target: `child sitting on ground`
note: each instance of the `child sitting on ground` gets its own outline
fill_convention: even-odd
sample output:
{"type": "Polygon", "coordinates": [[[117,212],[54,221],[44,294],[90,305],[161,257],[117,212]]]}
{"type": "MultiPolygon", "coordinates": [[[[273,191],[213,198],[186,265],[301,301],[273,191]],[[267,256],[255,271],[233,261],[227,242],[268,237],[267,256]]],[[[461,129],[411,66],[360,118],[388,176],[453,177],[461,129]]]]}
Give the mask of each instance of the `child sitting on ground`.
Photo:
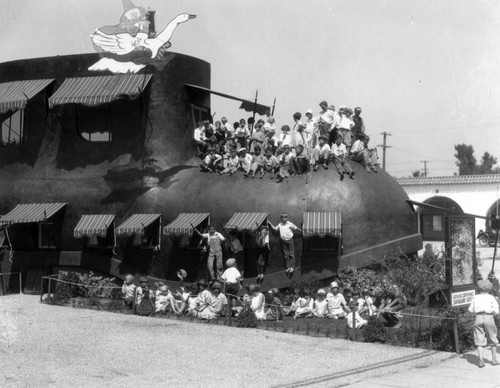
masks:
{"type": "Polygon", "coordinates": [[[270,305],[266,312],[266,320],[271,320],[282,321],[283,315],[283,308],[282,303],[279,297],[279,291],[276,287],[268,291],[270,303],[270,305]]]}
{"type": "Polygon", "coordinates": [[[326,291],[323,289],[319,289],[317,292],[317,297],[315,301],[314,300],[313,308],[312,312],[314,316],[319,318],[323,318],[327,317],[328,313],[328,303],[326,299],[326,291]]]}
{"type": "Polygon", "coordinates": [[[179,313],[182,313],[190,315],[194,315],[194,313],[196,308],[197,286],[193,284],[185,287],[181,287],[182,293],[178,293],[181,300],[179,305],[178,303],[178,309],[179,313]]]}
{"type": "Polygon", "coordinates": [[[122,286],[122,297],[124,302],[127,307],[131,309],[133,308],[134,300],[134,295],[136,291],[136,286],[134,283],[135,277],[131,274],[127,274],[125,278],[125,280],[122,286]]]}
{"type": "Polygon", "coordinates": [[[150,290],[149,284],[149,280],[145,277],[140,279],[140,286],[136,290],[136,314],[143,316],[149,316],[153,315],[155,311],[154,300],[154,294],[152,290],[150,290]]]}
{"type": "Polygon", "coordinates": [[[284,315],[289,316],[293,316],[295,313],[298,307],[298,300],[300,299],[299,290],[296,289],[291,297],[291,305],[288,307],[284,307],[283,312],[284,310],[284,315]]]}
{"type": "Polygon", "coordinates": [[[371,317],[375,315],[376,313],[376,307],[374,303],[374,301],[372,297],[368,291],[364,291],[363,294],[364,303],[359,312],[361,314],[366,314],[371,317]]]}
{"type": "Polygon", "coordinates": [[[306,318],[313,317],[312,311],[313,307],[313,301],[309,292],[304,291],[299,299],[298,298],[297,304],[298,306],[296,310],[293,318],[295,319],[300,318],[306,318]]]}
{"type": "Polygon", "coordinates": [[[175,299],[169,289],[167,285],[161,285],[156,292],[155,301],[155,313],[166,313],[170,311],[177,315],[179,313],[177,308],[175,299]]]}
{"type": "Polygon", "coordinates": [[[294,166],[293,170],[299,175],[301,175],[308,172],[309,170],[309,159],[307,155],[307,153],[302,144],[298,144],[296,147],[296,153],[293,159],[294,166]]]}

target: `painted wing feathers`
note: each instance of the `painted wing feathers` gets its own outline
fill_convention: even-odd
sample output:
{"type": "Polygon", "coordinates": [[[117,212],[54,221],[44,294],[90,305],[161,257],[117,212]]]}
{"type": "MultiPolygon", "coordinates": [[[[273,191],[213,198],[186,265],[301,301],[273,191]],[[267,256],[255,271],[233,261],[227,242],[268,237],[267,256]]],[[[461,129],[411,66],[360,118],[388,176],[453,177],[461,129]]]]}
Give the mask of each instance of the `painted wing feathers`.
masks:
{"type": "Polygon", "coordinates": [[[141,45],[142,37],[138,36],[142,34],[139,34],[135,37],[131,36],[130,34],[124,33],[113,35],[109,35],[105,33],[98,29],[96,29],[92,35],[90,35],[92,41],[95,45],[99,47],[104,51],[119,55],[125,55],[133,51],[137,46],[141,45]]]}

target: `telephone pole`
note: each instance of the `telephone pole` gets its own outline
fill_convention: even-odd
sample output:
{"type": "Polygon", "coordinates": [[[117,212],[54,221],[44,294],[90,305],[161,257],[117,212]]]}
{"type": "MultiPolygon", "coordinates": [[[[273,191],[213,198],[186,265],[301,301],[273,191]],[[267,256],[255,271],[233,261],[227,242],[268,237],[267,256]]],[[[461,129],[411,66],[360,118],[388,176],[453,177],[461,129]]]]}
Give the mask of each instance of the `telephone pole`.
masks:
{"type": "Polygon", "coordinates": [[[420,163],[421,161],[424,165],[424,177],[427,177],[428,170],[427,169],[427,163],[430,161],[426,160],[421,160],[420,163]]]}
{"type": "Polygon", "coordinates": [[[381,133],[383,136],[383,145],[378,145],[378,147],[382,147],[383,151],[383,153],[382,166],[385,171],[386,168],[386,150],[387,148],[391,148],[391,146],[388,146],[387,143],[386,138],[387,140],[387,136],[392,136],[391,134],[385,131],[381,133]]]}

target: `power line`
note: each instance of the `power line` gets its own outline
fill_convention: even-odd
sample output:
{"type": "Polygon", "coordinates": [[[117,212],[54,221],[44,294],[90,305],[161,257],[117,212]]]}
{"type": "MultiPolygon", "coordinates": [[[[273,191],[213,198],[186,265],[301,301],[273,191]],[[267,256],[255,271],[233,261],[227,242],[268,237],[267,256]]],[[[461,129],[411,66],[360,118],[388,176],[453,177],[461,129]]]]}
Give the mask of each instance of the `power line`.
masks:
{"type": "Polygon", "coordinates": [[[385,171],[386,167],[386,149],[391,147],[386,144],[386,140],[387,136],[393,136],[385,131],[381,133],[383,136],[383,145],[378,145],[378,147],[382,147],[383,149],[383,162],[382,166],[385,171]]]}

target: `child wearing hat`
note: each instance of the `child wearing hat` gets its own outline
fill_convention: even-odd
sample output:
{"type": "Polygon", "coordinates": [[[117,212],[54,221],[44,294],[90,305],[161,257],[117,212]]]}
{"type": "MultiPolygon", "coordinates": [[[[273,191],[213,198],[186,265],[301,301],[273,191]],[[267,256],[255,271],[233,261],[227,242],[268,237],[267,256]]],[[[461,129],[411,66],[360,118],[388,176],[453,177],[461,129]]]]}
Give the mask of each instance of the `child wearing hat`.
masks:
{"type": "Polygon", "coordinates": [[[234,135],[238,144],[240,148],[245,148],[247,145],[247,140],[250,135],[249,129],[246,125],[246,121],[244,119],[240,119],[239,124],[234,133],[234,135]]]}
{"type": "Polygon", "coordinates": [[[343,140],[348,152],[350,149],[352,144],[351,129],[354,125],[354,123],[351,118],[353,113],[352,109],[348,108],[344,108],[340,113],[340,122],[339,127],[340,135],[342,135],[343,140]]]}
{"type": "Polygon", "coordinates": [[[262,179],[264,175],[263,165],[263,161],[264,157],[261,153],[261,148],[260,146],[256,146],[254,150],[254,153],[252,157],[252,161],[249,173],[244,175],[246,176],[245,177],[249,176],[255,179],[256,173],[260,171],[261,175],[260,178],[262,179]]]}
{"type": "Polygon", "coordinates": [[[477,348],[480,368],[484,368],[484,347],[491,346],[492,361],[492,365],[499,365],[500,363],[497,359],[496,348],[498,343],[497,330],[494,319],[495,315],[499,314],[499,306],[497,301],[490,293],[493,289],[493,284],[488,280],[484,279],[478,281],[478,285],[479,293],[475,295],[473,300],[469,307],[469,312],[476,314],[473,330],[474,338],[474,343],[477,348]]]}
{"type": "Polygon", "coordinates": [[[250,169],[252,164],[253,158],[251,154],[247,153],[247,149],[243,147],[238,150],[239,158],[239,165],[241,170],[246,174],[250,173],[250,169]]]}
{"type": "Polygon", "coordinates": [[[351,311],[348,306],[343,295],[338,291],[339,287],[338,283],[334,281],[330,285],[330,292],[328,292],[326,297],[328,304],[328,318],[334,319],[345,318],[347,313],[345,312],[350,313],[351,311]]]}
{"type": "Polygon", "coordinates": [[[135,294],[136,292],[136,286],[134,283],[135,277],[131,274],[127,274],[123,283],[122,288],[122,297],[125,304],[128,308],[132,309],[133,307],[135,294]]]}
{"type": "Polygon", "coordinates": [[[257,284],[261,284],[263,281],[270,251],[269,239],[268,226],[261,226],[258,230],[256,236],[257,262],[257,268],[258,272],[257,279],[257,284]]]}
{"type": "Polygon", "coordinates": [[[319,289],[317,292],[317,296],[315,300],[314,301],[312,312],[313,315],[318,318],[323,318],[327,317],[328,313],[328,303],[326,299],[326,291],[323,289],[319,289]]]}
{"type": "Polygon", "coordinates": [[[303,318],[313,317],[312,311],[314,302],[309,292],[302,292],[300,296],[300,297],[296,302],[298,306],[293,317],[294,319],[303,318]]]}

